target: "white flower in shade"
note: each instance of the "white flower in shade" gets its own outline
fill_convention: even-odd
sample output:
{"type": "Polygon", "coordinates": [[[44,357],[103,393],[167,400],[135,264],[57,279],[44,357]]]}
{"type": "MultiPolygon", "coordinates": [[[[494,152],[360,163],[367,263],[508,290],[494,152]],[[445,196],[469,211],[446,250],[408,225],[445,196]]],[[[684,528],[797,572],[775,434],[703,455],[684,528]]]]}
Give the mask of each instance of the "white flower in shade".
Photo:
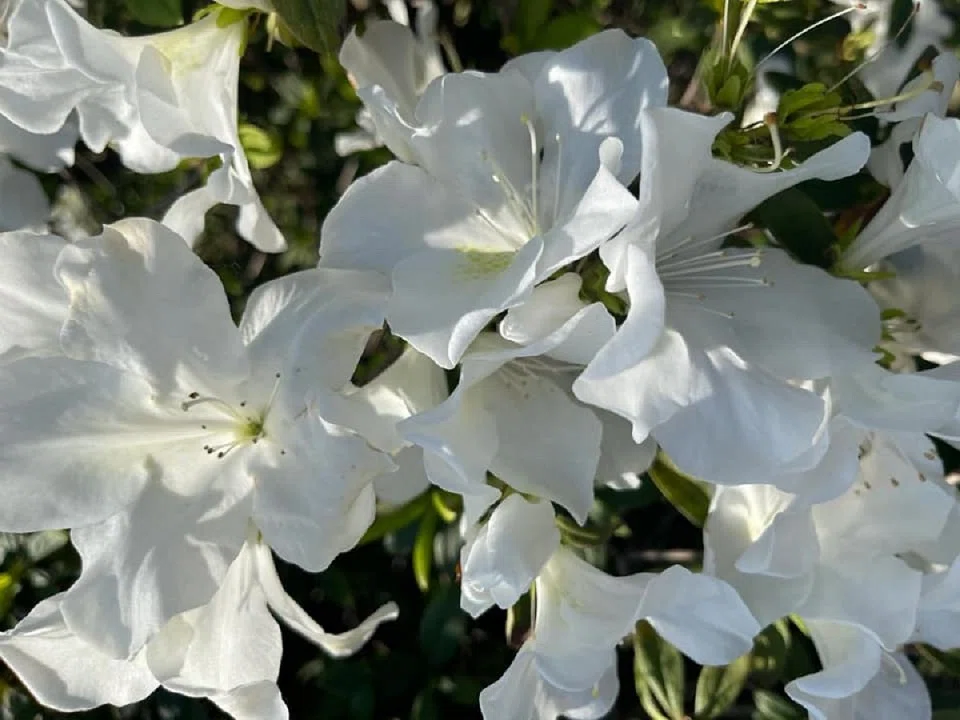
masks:
{"type": "Polygon", "coordinates": [[[63,606],[70,629],[118,657],[131,657],[171,616],[205,603],[217,588],[216,555],[239,551],[249,517],[278,555],[309,570],[323,570],[336,555],[354,545],[372,521],[375,502],[371,479],[393,468],[388,458],[356,435],[324,419],[324,407],[346,386],[370,332],[381,325],[385,288],[375,274],[316,271],[294,274],[260,287],[251,297],[239,329],[233,324],[219,279],[171,231],[151,221],[129,220],[107,227],[103,236],[63,247],[57,263],[57,276],[69,295],[69,311],[60,335],[63,357],[21,359],[0,368],[3,488],[7,498],[0,525],[11,532],[70,526],[85,569],[63,606]],[[181,581],[186,557],[196,572],[181,581]],[[182,527],[171,534],[170,522],[182,527]]]}
{"type": "Polygon", "coordinates": [[[253,536],[247,542],[225,572],[222,582],[208,603],[174,617],[131,659],[115,659],[71,631],[62,613],[63,594],[42,601],[19,625],[0,636],[0,656],[44,706],[63,711],[84,710],[106,704],[123,706],[143,699],[159,686],[188,696],[207,697],[236,720],[284,720],[289,716],[276,685],[282,651],[280,631],[274,616],[336,658],[351,654],[364,645],[379,624],[396,617],[396,607],[388,603],[351,631],[338,635],[325,632],[282,589],[268,549],[253,536]]]}
{"type": "Polygon", "coordinates": [[[901,652],[886,652],[867,634],[855,627],[833,622],[809,621],[805,623],[824,667],[823,671],[791,681],[786,687],[787,694],[808,711],[811,720],[899,720],[903,718],[930,720],[932,715],[931,702],[925,683],[908,658],[901,652]]]}
{"type": "Polygon", "coordinates": [[[559,503],[579,522],[583,523],[592,504],[602,444],[603,425],[595,411],[574,399],[569,391],[574,376],[614,331],[614,321],[599,302],[588,306],[576,297],[579,277],[566,275],[537,289],[529,303],[508,314],[501,324],[502,336],[485,332],[464,357],[459,382],[449,398],[434,409],[400,423],[400,432],[410,441],[424,448],[427,473],[432,483],[464,497],[465,521],[471,526],[500,495],[500,491],[486,482],[488,472],[519,492],[559,503]],[[573,301],[556,305],[552,303],[561,296],[573,301]]]}
{"type": "Polygon", "coordinates": [[[240,50],[246,33],[245,22],[221,23],[221,10],[216,9],[198,21],[173,31],[140,37],[124,37],[92,27],[62,0],[18,3],[9,20],[9,40],[0,69],[0,114],[30,133],[49,134],[61,131],[72,112],[77,114],[81,139],[96,152],[113,145],[127,166],[138,172],[160,172],[170,170],[186,157],[220,157],[223,165],[210,175],[205,186],[182,197],[169,211],[164,221],[192,242],[202,229],[204,213],[218,202],[240,206],[239,233],[265,251],[281,251],[286,244],[259,201],[237,132],[237,103],[240,50]]]}
{"type": "Polygon", "coordinates": [[[960,226],[960,120],[928,114],[913,144],[914,158],[902,179],[880,210],[842,254],[839,264],[852,271],[861,270],[899,252],[923,243],[952,237],[960,226]]]}
{"type": "Polygon", "coordinates": [[[0,155],[0,231],[27,229],[43,230],[50,216],[50,203],[39,181],[33,173],[16,167],[7,157],[0,155]]]}
{"type": "Polygon", "coordinates": [[[711,158],[711,144],[725,118],[707,118],[669,109],[652,109],[642,114],[644,156],[640,179],[640,210],[627,228],[599,251],[610,271],[607,290],[627,293],[628,317],[573,384],[577,398],[620,415],[631,422],[636,442],[653,437],[683,471],[717,484],[766,482],[771,473],[814,466],[819,458],[828,410],[821,398],[787,381],[828,376],[873,361],[873,349],[880,338],[880,315],[875,303],[857,283],[839,280],[814,267],[799,265],[778,248],[753,250],[723,247],[724,236],[742,214],[774,193],[810,178],[836,179],[856,172],[866,160],[870,145],[863,135],[852,135],[787,172],[759,173],[711,158]]]}
{"type": "Polygon", "coordinates": [[[880,267],[893,273],[893,277],[870,282],[867,287],[880,306],[894,315],[886,323],[886,328],[897,350],[940,364],[960,359],[960,323],[956,311],[956,289],[960,284],[960,246],[952,236],[911,247],[887,257],[880,267]]]}
{"type": "Polygon", "coordinates": [[[665,102],[666,76],[662,63],[649,41],[631,39],[616,30],[596,35],[565,51],[519,58],[495,75],[470,72],[445,75],[431,83],[418,103],[408,141],[412,163],[394,162],[353,184],[323,224],[320,266],[376,270],[391,278],[393,293],[388,319],[392,330],[443,367],[453,367],[482,328],[499,313],[524,302],[534,286],[568,264],[592,252],[624,226],[637,204],[621,183],[631,181],[640,165],[640,147],[633,139],[641,109],[665,102]]]}
{"type": "Polygon", "coordinates": [[[502,678],[481,693],[481,707],[485,718],[555,718],[561,712],[570,717],[599,718],[610,708],[616,696],[615,649],[622,639],[632,633],[638,621],[646,620],[667,640],[698,662],[706,664],[726,664],[747,651],[760,627],[732,588],[724,582],[674,566],[660,574],[645,573],[615,578],[586,563],[565,547],[555,550],[536,580],[535,619],[531,637],[502,678]]]}
{"type": "MultiPolygon", "coordinates": [[[[896,95],[922,54],[931,45],[942,51],[953,32],[954,24],[942,10],[938,0],[922,0],[916,3],[916,12],[907,33],[901,33],[902,27],[892,22],[897,16],[894,10],[895,0],[865,0],[859,4],[858,10],[849,16],[855,32],[870,31],[874,41],[866,53],[872,60],[857,73],[859,78],[875,97],[884,98],[896,95]],[[903,45],[893,38],[903,39],[903,45]]],[[[832,0],[849,8],[850,3],[843,0],[832,0]]]]}
{"type": "Polygon", "coordinates": [[[394,22],[374,21],[367,24],[361,36],[355,27],[343,42],[339,56],[340,61],[366,104],[356,118],[361,130],[354,133],[341,133],[335,139],[338,154],[343,155],[380,146],[386,142],[400,160],[413,161],[413,153],[408,151],[407,138],[415,120],[415,109],[420,97],[431,81],[445,73],[446,69],[436,37],[438,12],[435,4],[427,0],[416,4],[415,30],[411,29],[406,5],[400,1],[386,4],[394,22]]]}
{"type": "Polygon", "coordinates": [[[428,488],[430,484],[424,468],[423,449],[402,438],[396,426],[403,420],[436,407],[449,396],[445,372],[424,355],[409,347],[386,370],[347,398],[342,415],[336,419],[340,423],[356,429],[375,447],[390,454],[397,467],[395,472],[377,478],[374,482],[378,505],[387,508],[400,506],[411,500],[428,488]]]}
{"type": "Polygon", "coordinates": [[[872,150],[868,168],[875,178],[889,187],[894,188],[899,184],[904,175],[903,149],[906,144],[911,143],[922,127],[924,115],[931,112],[941,118],[945,116],[960,74],[960,59],[952,52],[943,52],[932,61],[932,72],[921,74],[904,87],[902,94],[908,96],[932,85],[930,90],[897,104],[891,112],[878,112],[877,117],[888,122],[896,122],[885,141],[872,150]]]}
{"type": "Polygon", "coordinates": [[[79,136],[79,130],[76,122],[69,120],[56,132],[49,134],[36,134],[26,131],[0,114],[0,152],[6,153],[30,168],[42,172],[52,172],[73,164],[75,156],[74,148],[79,136]]]}
{"type": "MultiPolygon", "coordinates": [[[[849,450],[860,463],[856,484],[838,498],[811,506],[771,486],[724,487],[715,492],[705,531],[705,571],[729,581],[762,624],[792,613],[802,618],[810,629],[825,669],[790,683],[788,693],[818,718],[873,717],[868,710],[894,696],[901,698],[884,713],[902,707],[923,708],[926,701],[916,685],[912,670],[894,652],[915,635],[926,593],[931,613],[942,612],[947,591],[938,595],[934,584],[928,584],[914,557],[939,540],[956,508],[956,492],[943,482],[943,473],[933,445],[921,434],[860,432],[860,445],[849,450]],[[895,668],[894,683],[885,673],[895,668]]],[[[824,462],[822,472],[836,472],[837,463],[824,462]]],[[[879,714],[889,718],[914,715],[879,714]]],[[[951,579],[942,579],[949,589],[951,579]]]]}
{"type": "Polygon", "coordinates": [[[460,558],[461,574],[461,607],[475,618],[494,605],[506,609],[511,607],[526,593],[546,562],[560,546],[560,534],[555,523],[555,514],[551,503],[542,500],[530,502],[518,494],[511,494],[498,504],[485,523],[468,533],[460,558]]]}

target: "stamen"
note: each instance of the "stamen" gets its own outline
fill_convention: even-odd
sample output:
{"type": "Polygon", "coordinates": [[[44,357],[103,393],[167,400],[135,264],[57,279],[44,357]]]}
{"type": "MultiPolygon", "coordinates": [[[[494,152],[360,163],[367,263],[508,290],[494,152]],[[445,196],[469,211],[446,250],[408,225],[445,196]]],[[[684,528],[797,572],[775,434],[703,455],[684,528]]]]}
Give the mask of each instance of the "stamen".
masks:
{"type": "Polygon", "coordinates": [[[540,160],[540,155],[537,142],[536,130],[528,117],[524,115],[520,118],[527,128],[530,140],[531,166],[531,194],[532,216],[534,220],[535,234],[539,234],[539,215],[538,180],[540,160]]]}
{"type": "Polygon", "coordinates": [[[826,23],[858,10],[864,10],[868,8],[863,2],[857,2],[848,8],[834,13],[833,14],[818,21],[804,29],[796,33],[776,47],[761,59],[755,66],[751,76],[755,75],[761,65],[792,43],[807,33],[826,23]]]}
{"type": "Polygon", "coordinates": [[[554,200],[552,220],[552,224],[556,224],[559,211],[560,187],[562,175],[561,173],[562,167],[562,147],[560,134],[556,133],[554,137],[557,147],[557,160],[555,174],[556,178],[554,190],[554,200]]]}
{"type": "Polygon", "coordinates": [[[657,262],[657,272],[660,277],[666,277],[693,274],[713,270],[747,266],[756,268],[762,264],[762,253],[758,251],[750,254],[739,254],[733,257],[727,249],[689,258],[674,259],[669,262],[657,262]]]}
{"type": "Polygon", "coordinates": [[[665,252],[657,254],[656,259],[658,264],[663,261],[673,257],[683,251],[684,254],[690,253],[693,249],[703,245],[707,245],[752,228],[752,223],[748,223],[743,225],[713,236],[702,238],[695,240],[693,236],[689,236],[672,246],[665,252]]]}
{"type": "Polygon", "coordinates": [[[891,653],[883,652],[881,657],[883,662],[885,660],[885,667],[895,669],[896,675],[894,679],[902,686],[908,684],[909,680],[906,672],[897,660],[891,653]]]}
{"type": "Polygon", "coordinates": [[[865,67],[874,62],[885,53],[890,46],[897,41],[906,30],[915,16],[918,14],[921,6],[920,0],[915,0],[912,11],[892,38],[888,38],[884,44],[878,51],[858,65],[835,84],[827,90],[827,94],[831,93],[836,90],[865,67]]]}
{"type": "Polygon", "coordinates": [[[181,403],[181,408],[185,413],[194,407],[205,404],[209,404],[214,406],[226,413],[232,417],[241,420],[247,420],[243,416],[238,413],[233,407],[219,398],[207,396],[201,396],[195,392],[188,396],[190,399],[181,403]]]}
{"type": "MultiPolygon", "coordinates": [[[[537,235],[537,223],[530,210],[522,194],[513,186],[508,177],[486,151],[482,149],[481,156],[484,162],[488,163],[493,171],[491,178],[502,190],[511,210],[521,221],[525,223],[527,232],[532,236],[537,235]]],[[[500,235],[510,236],[510,234],[499,228],[500,235]]]]}

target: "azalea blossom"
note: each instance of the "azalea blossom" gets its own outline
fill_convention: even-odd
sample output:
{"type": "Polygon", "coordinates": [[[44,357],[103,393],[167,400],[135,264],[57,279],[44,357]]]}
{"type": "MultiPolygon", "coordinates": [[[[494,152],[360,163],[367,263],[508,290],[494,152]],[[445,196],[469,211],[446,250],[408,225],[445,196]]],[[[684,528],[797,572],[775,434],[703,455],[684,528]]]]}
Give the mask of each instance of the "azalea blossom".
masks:
{"type": "Polygon", "coordinates": [[[592,252],[626,223],[636,203],[620,182],[629,182],[639,168],[640,146],[630,143],[640,109],[665,102],[666,75],[661,61],[650,43],[608,30],[567,50],[517,59],[495,75],[470,72],[443,75],[428,86],[414,111],[414,124],[400,132],[401,116],[387,108],[406,144],[397,150],[390,136],[383,134],[389,148],[414,162],[393,162],[353,184],[324,223],[320,266],[375,270],[391,278],[393,292],[387,318],[393,331],[444,368],[453,367],[482,328],[500,312],[524,302],[534,287],[559,269],[592,252]],[[585,74],[594,80],[587,85],[580,81],[585,74]]]}
{"type": "Polygon", "coordinates": [[[401,128],[413,125],[416,105],[425,88],[436,78],[444,74],[446,69],[436,37],[438,10],[431,0],[422,0],[416,4],[415,27],[411,27],[405,2],[384,2],[394,22],[374,21],[367,24],[361,36],[355,27],[343,42],[339,58],[366,105],[357,115],[356,122],[361,130],[351,133],[339,133],[335,139],[336,150],[340,156],[381,146],[386,136],[391,136],[390,146],[399,159],[411,161],[413,156],[405,152],[404,131],[394,138],[392,131],[398,120],[401,128]],[[379,102],[372,101],[373,96],[379,96],[379,102]],[[382,112],[389,108],[394,114],[382,112]]]}
{"type": "Polygon", "coordinates": [[[485,719],[508,717],[554,720],[561,713],[572,718],[600,718],[612,707],[617,691],[614,649],[622,638],[632,633],[638,621],[647,620],[662,636],[699,662],[716,665],[729,662],[748,650],[760,627],[733,590],[726,583],[674,566],[660,574],[642,573],[625,577],[612,577],[586,563],[565,547],[555,551],[536,580],[535,618],[531,636],[501,679],[481,693],[480,702],[485,719]]]}
{"type": "Polygon", "coordinates": [[[354,629],[338,636],[324,632],[282,589],[267,547],[253,535],[230,565],[220,586],[208,603],[173,617],[132,659],[116,659],[72,632],[63,615],[63,593],[39,603],[14,629],[0,635],[0,656],[45,706],[62,711],[86,710],[105,704],[124,706],[143,699],[159,686],[184,695],[209,698],[235,720],[286,719],[289,714],[276,685],[282,651],[279,627],[273,615],[336,658],[351,654],[364,645],[380,622],[396,618],[396,607],[388,603],[354,629]]]}
{"type": "Polygon", "coordinates": [[[372,521],[374,510],[373,478],[393,469],[389,459],[356,435],[323,419],[324,401],[346,386],[369,333],[380,324],[385,289],[375,275],[317,270],[289,276],[259,288],[250,299],[239,329],[233,324],[219,281],[172,232],[151,221],[129,220],[107,228],[103,236],[63,247],[55,271],[68,296],[69,308],[60,336],[62,356],[18,360],[2,367],[4,447],[0,457],[8,500],[1,522],[5,530],[71,527],[85,570],[62,604],[70,630],[118,657],[130,657],[174,615],[205,603],[215,591],[225,566],[221,558],[238,553],[250,518],[279,556],[312,571],[323,570],[336,555],[354,545],[372,521]],[[183,529],[171,535],[168,523],[175,517],[183,529]]]}
{"type": "Polygon", "coordinates": [[[960,173],[960,156],[958,152],[960,133],[960,121],[953,118],[944,119],[928,113],[913,143],[914,157],[903,179],[896,187],[879,211],[842,254],[839,262],[842,267],[852,271],[862,270],[894,254],[925,242],[950,237],[960,225],[960,173]]]}
{"type": "MultiPolygon", "coordinates": [[[[861,712],[897,698],[890,707],[928,707],[924,689],[904,659],[893,654],[914,635],[919,617],[925,575],[910,558],[938,541],[958,503],[955,491],[944,483],[941,465],[931,442],[917,433],[860,433],[860,444],[850,450],[859,463],[857,483],[837,499],[814,505],[794,502],[790,495],[770,486],[723,487],[715,492],[705,531],[705,571],[729,581],[762,624],[792,613],[803,619],[820,653],[823,671],[791,682],[786,691],[816,718],[853,717],[854,706],[861,712]],[[896,668],[896,682],[890,683],[889,669],[896,668]]],[[[836,463],[825,463],[821,472],[836,472],[836,463]]]]}
{"type": "Polygon", "coordinates": [[[140,172],[162,172],[172,169],[185,157],[220,158],[221,166],[210,174],[204,187],[179,199],[168,212],[164,221],[192,243],[202,230],[204,213],[218,202],[240,206],[238,232],[262,250],[279,252],[286,244],[259,200],[239,138],[237,126],[237,100],[240,50],[246,31],[243,15],[222,23],[223,11],[216,8],[198,21],[172,31],[140,37],[124,37],[92,27],[63,0],[17,3],[8,21],[9,38],[0,67],[0,113],[19,127],[36,134],[60,133],[76,112],[81,139],[97,153],[109,145],[116,148],[127,167],[140,172]]]}
{"type": "Polygon", "coordinates": [[[788,381],[824,377],[870,362],[881,332],[877,306],[861,287],[796,262],[778,248],[744,249],[723,247],[724,239],[739,216],[770,195],[811,177],[837,178],[856,172],[866,160],[869,144],[864,136],[852,135],[789,171],[760,173],[711,158],[712,139],[728,118],[706,118],[669,109],[653,109],[642,115],[644,165],[640,175],[640,210],[618,238],[599,250],[610,271],[606,290],[625,293],[629,306],[625,321],[572,385],[577,398],[629,419],[637,442],[652,436],[684,472],[721,485],[766,481],[771,474],[791,466],[798,470],[817,464],[829,411],[820,398],[788,381]],[[665,194],[665,187],[681,190],[665,194]]]}
{"type": "Polygon", "coordinates": [[[620,419],[576,401],[570,390],[575,376],[614,333],[614,320],[600,303],[587,304],[578,298],[580,280],[576,275],[566,274],[535,289],[527,303],[506,313],[498,334],[482,333],[463,359],[459,382],[449,398],[433,409],[414,416],[398,425],[402,436],[424,449],[427,474],[433,484],[464,497],[465,523],[472,526],[501,493],[487,482],[487,472],[514,490],[559,503],[579,522],[584,522],[592,504],[596,484],[622,485],[631,474],[640,474],[653,462],[654,444],[639,445],[632,440],[620,419]]]}

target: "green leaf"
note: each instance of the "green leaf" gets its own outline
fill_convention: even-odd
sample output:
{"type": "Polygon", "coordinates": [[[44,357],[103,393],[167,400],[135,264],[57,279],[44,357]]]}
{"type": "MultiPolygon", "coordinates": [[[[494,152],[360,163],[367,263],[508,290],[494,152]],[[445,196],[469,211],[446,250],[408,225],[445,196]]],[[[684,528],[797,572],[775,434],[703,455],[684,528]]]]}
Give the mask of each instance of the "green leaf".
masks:
{"type": "Polygon", "coordinates": [[[772,692],[757,689],[754,693],[754,701],[756,708],[752,716],[752,720],[806,720],[807,714],[800,707],[789,700],[772,692]]]}
{"type": "Polygon", "coordinates": [[[520,0],[517,17],[517,32],[524,48],[532,42],[537,34],[547,23],[550,14],[553,8],[553,0],[520,0]]]}
{"type": "Polygon", "coordinates": [[[747,217],[750,222],[769,229],[779,243],[801,262],[826,269],[833,265],[836,236],[819,206],[799,188],[794,187],[781,192],[757,206],[747,217]]]}
{"type": "Polygon", "coordinates": [[[378,516],[374,522],[361,539],[359,544],[363,545],[380,539],[387,535],[398,531],[410,525],[423,515],[426,510],[431,506],[430,492],[425,492],[406,504],[388,513],[378,516]]]}
{"type": "Polygon", "coordinates": [[[672,645],[661,638],[646,620],[637,624],[634,636],[634,677],[637,693],[646,712],[655,720],[666,718],[673,720],[681,720],[686,717],[684,710],[684,685],[685,681],[682,655],[672,645]]]}
{"type": "Polygon", "coordinates": [[[917,648],[921,656],[932,662],[939,671],[955,677],[960,677],[960,651],[943,651],[929,645],[920,644],[917,648]]]}
{"type": "Polygon", "coordinates": [[[127,8],[135,20],[145,25],[164,28],[173,27],[183,23],[182,0],[125,0],[127,8]]]}
{"type": "Polygon", "coordinates": [[[419,644],[430,665],[437,667],[444,665],[455,658],[466,635],[467,629],[466,616],[460,608],[460,595],[458,586],[450,583],[439,583],[431,595],[421,617],[419,633],[419,644]]]}
{"type": "Polygon", "coordinates": [[[437,531],[439,516],[431,503],[423,516],[414,543],[412,558],[413,573],[420,591],[426,592],[430,586],[433,563],[433,541],[437,531]]]}
{"type": "Polygon", "coordinates": [[[647,473],[665,498],[682,514],[692,523],[698,527],[702,527],[706,519],[710,501],[706,491],[697,480],[680,472],[663,452],[659,451],[653,464],[647,473]]]}
{"type": "Polygon", "coordinates": [[[530,43],[529,50],[563,50],[599,32],[602,28],[592,16],[586,13],[570,13],[555,18],[545,25],[530,43]]]}
{"type": "Polygon", "coordinates": [[[339,42],[339,27],[346,11],[346,0],[273,0],[273,4],[282,23],[282,29],[287,31],[301,44],[319,53],[334,53],[339,42]]]}
{"type": "Polygon", "coordinates": [[[240,123],[238,129],[239,138],[246,155],[249,165],[253,168],[259,170],[265,170],[275,165],[281,158],[283,154],[283,142],[277,132],[272,130],[268,131],[249,123],[240,123]]]}
{"type": "Polygon", "coordinates": [[[782,619],[766,627],[754,640],[754,645],[751,655],[751,669],[754,675],[753,679],[755,684],[772,684],[781,679],[785,668],[791,643],[791,639],[788,622],[782,619]]]}
{"type": "Polygon", "coordinates": [[[734,704],[743,689],[751,669],[751,657],[749,652],[726,666],[715,666],[705,667],[701,670],[696,687],[695,702],[695,720],[709,720],[719,717],[734,704]]]}

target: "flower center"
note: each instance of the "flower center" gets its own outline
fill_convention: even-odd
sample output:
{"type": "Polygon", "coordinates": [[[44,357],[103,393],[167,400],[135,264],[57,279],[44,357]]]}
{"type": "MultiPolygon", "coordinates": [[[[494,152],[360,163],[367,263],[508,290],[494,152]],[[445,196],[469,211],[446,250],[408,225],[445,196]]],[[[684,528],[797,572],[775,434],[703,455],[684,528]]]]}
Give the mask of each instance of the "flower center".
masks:
{"type": "Polygon", "coordinates": [[[280,373],[276,373],[276,381],[270,396],[262,410],[251,413],[247,408],[247,403],[244,399],[238,403],[237,407],[215,396],[206,396],[192,391],[181,404],[181,408],[185,413],[200,407],[213,410],[222,417],[224,422],[217,422],[213,425],[208,423],[201,424],[201,429],[215,435],[220,442],[203,444],[202,448],[207,454],[222,459],[234,449],[248,445],[255,445],[262,439],[267,438],[266,420],[276,398],[280,382],[280,373]],[[230,439],[224,441],[224,434],[230,439]]]}
{"type": "Polygon", "coordinates": [[[489,177],[504,196],[507,208],[519,231],[505,227],[488,212],[480,207],[475,207],[477,215],[517,250],[532,238],[538,236],[555,223],[559,204],[560,185],[559,181],[561,140],[559,133],[554,136],[557,154],[556,179],[549,220],[545,216],[544,209],[541,205],[541,171],[544,149],[538,137],[535,125],[529,117],[522,115],[521,120],[528,133],[530,158],[530,184],[521,188],[516,187],[494,158],[485,149],[480,152],[481,159],[491,170],[489,177]]]}

